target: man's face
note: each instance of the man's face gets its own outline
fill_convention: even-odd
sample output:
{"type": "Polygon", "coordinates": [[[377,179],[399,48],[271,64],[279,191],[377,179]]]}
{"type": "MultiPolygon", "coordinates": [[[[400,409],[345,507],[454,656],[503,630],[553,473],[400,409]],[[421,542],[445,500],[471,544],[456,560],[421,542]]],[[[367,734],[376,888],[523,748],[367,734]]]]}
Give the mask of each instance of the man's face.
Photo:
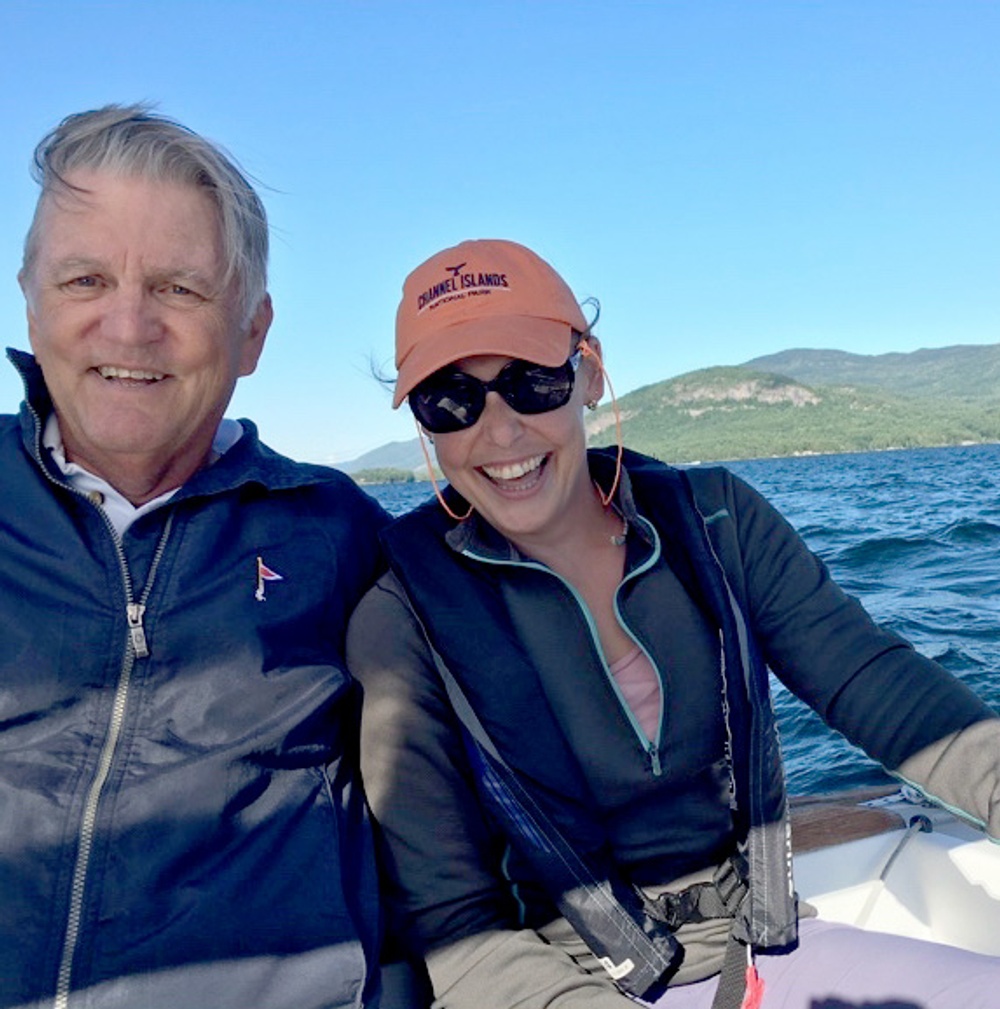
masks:
{"type": "Polygon", "coordinates": [[[67,181],[85,191],[47,196],[40,210],[37,240],[28,271],[20,278],[27,302],[30,341],[54,401],[67,458],[100,475],[133,500],[150,498],[182,483],[207,459],[215,432],[238,378],[254,371],[272,315],[266,298],[249,324],[243,320],[235,286],[223,284],[225,270],[217,210],[210,196],[195,186],[97,172],[71,173],[67,181]],[[135,480],[151,484],[146,490],[135,490],[135,480]]]}

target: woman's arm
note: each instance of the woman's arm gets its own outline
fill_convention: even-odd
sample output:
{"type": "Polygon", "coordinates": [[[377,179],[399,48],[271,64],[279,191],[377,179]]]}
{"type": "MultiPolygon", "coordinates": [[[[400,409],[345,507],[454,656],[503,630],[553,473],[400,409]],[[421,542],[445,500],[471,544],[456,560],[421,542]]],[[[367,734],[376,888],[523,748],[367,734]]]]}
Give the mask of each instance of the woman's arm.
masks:
{"type": "Polygon", "coordinates": [[[767,662],[786,686],[813,707],[825,721],[889,769],[976,820],[989,824],[993,836],[1000,836],[1000,720],[980,698],[942,666],[916,652],[908,642],[874,623],[857,600],[843,592],[793,529],[758,493],[733,477],[730,509],[735,519],[751,620],[767,662]]]}
{"type": "Polygon", "coordinates": [[[603,976],[587,974],[564,950],[519,924],[513,896],[500,868],[506,842],[483,813],[465,756],[458,723],[452,713],[424,637],[394,578],[387,574],[362,601],[351,620],[347,645],[349,667],[364,687],[361,747],[362,768],[368,800],[379,826],[390,928],[399,933],[406,948],[425,957],[439,1004],[457,1009],[551,1009],[558,1006],[592,1009],[625,1009],[633,1004],[603,976]]]}

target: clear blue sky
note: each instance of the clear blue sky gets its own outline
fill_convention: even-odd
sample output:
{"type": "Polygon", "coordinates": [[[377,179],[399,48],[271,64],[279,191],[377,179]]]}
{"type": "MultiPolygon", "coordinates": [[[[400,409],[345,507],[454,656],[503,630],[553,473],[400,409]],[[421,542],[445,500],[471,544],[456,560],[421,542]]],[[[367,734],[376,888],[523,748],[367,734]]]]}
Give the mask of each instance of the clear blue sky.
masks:
{"type": "MultiPolygon", "coordinates": [[[[254,417],[274,448],[313,460],[343,459],[414,434],[408,411],[391,412],[388,394],[369,377],[369,360],[391,364],[393,319],[403,276],[428,255],[468,237],[507,237],[534,247],[561,271],[580,298],[598,296],[608,368],[619,393],[700,367],[734,363],[795,346],[875,353],[1000,340],[1000,3],[963,0],[556,2],[537,0],[423,2],[60,2],[0,0],[0,190],[0,312],[5,344],[27,348],[22,302],[15,277],[35,195],[27,167],[36,140],[64,115],[111,101],[146,100],[224,145],[261,182],[273,225],[271,289],[278,312],[258,374],[243,381],[230,413],[254,417]]],[[[2,410],[13,410],[21,386],[5,362],[0,367],[2,410]]]]}

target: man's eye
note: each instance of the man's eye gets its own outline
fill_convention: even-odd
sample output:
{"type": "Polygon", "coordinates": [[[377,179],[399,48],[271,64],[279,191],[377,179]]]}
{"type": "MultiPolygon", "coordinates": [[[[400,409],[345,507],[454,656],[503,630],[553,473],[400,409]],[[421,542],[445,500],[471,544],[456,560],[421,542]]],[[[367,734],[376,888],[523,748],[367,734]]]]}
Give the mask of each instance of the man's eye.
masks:
{"type": "Polygon", "coordinates": [[[91,275],[74,278],[67,282],[68,287],[82,289],[92,288],[98,286],[98,279],[91,275]]]}
{"type": "Polygon", "coordinates": [[[197,291],[180,283],[167,283],[162,288],[162,294],[171,299],[179,301],[199,301],[203,296],[197,291]]]}

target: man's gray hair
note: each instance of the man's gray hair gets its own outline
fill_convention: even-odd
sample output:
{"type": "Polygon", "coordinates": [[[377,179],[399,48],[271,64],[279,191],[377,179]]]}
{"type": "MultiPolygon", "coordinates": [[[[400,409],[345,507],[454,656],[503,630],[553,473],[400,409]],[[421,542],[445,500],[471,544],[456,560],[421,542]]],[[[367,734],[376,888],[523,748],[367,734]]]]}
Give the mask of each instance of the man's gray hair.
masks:
{"type": "Polygon", "coordinates": [[[218,207],[225,261],[225,280],[237,282],[245,323],[249,321],[267,290],[268,229],[265,208],[247,177],[221,148],[172,119],[155,113],[147,104],[122,105],[114,104],[68,116],[35,147],[32,176],[42,189],[25,242],[23,272],[29,274],[36,254],[42,202],[57,191],[79,192],[67,178],[81,169],[203,187],[218,207]]]}

